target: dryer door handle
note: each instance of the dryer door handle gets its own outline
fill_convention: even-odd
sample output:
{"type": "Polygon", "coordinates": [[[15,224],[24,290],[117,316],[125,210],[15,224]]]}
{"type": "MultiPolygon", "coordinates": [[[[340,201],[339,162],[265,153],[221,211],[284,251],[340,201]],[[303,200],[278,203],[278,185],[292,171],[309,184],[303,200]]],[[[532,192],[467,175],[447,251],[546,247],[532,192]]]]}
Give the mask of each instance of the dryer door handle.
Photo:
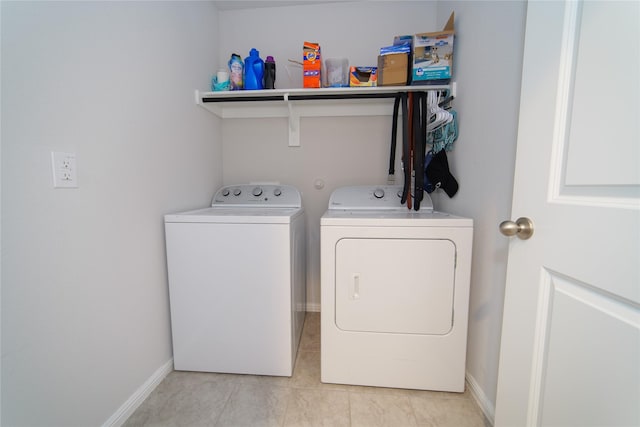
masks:
{"type": "Polygon", "coordinates": [[[356,300],[360,298],[360,273],[353,273],[352,278],[350,293],[350,296],[349,296],[351,300],[356,300]]]}

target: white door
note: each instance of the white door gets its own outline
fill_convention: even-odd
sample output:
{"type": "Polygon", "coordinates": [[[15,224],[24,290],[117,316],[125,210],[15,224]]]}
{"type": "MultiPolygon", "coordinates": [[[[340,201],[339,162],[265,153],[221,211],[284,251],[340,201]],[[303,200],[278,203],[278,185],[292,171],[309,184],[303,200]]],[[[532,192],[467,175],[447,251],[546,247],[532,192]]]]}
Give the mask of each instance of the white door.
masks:
{"type": "Polygon", "coordinates": [[[512,217],[530,217],[535,231],[528,241],[511,236],[496,408],[496,426],[640,426],[640,230],[640,86],[640,2],[595,2],[529,1],[527,16],[517,154],[512,217]]]}

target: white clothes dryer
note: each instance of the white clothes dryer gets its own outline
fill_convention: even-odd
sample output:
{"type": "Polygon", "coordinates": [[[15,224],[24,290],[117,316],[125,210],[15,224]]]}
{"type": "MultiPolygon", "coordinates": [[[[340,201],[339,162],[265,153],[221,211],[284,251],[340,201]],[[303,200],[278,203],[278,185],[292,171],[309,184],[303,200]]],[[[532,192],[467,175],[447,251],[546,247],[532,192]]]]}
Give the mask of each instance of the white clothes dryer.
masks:
{"type": "Polygon", "coordinates": [[[339,188],[331,195],[328,209],[321,219],[321,382],[457,392],[464,392],[469,290],[473,225],[473,220],[433,211],[431,198],[426,193],[420,211],[411,211],[400,204],[401,186],[360,186],[339,188]]]}
{"type": "Polygon", "coordinates": [[[165,224],[174,364],[175,370],[283,376],[292,376],[305,314],[306,289],[305,224],[300,192],[292,186],[270,184],[256,185],[223,186],[214,196],[211,207],[165,216],[165,224]]]}

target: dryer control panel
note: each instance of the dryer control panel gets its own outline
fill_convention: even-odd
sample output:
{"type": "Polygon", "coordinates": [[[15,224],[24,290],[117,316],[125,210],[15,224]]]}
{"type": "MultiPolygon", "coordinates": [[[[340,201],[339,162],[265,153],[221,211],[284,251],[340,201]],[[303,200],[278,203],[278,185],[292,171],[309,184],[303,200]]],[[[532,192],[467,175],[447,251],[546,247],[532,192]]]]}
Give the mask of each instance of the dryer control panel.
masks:
{"type": "Polygon", "coordinates": [[[216,192],[212,201],[212,207],[250,207],[254,206],[259,207],[288,208],[301,208],[301,194],[297,188],[288,185],[255,183],[257,184],[243,184],[224,186],[216,192]]]}
{"type": "MultiPolygon", "coordinates": [[[[403,188],[402,186],[378,185],[380,186],[354,186],[342,187],[335,190],[330,197],[328,210],[398,210],[407,211],[406,205],[401,204],[401,200],[403,188]]],[[[421,206],[421,210],[433,210],[433,203],[428,193],[424,193],[424,197],[421,206]]]]}

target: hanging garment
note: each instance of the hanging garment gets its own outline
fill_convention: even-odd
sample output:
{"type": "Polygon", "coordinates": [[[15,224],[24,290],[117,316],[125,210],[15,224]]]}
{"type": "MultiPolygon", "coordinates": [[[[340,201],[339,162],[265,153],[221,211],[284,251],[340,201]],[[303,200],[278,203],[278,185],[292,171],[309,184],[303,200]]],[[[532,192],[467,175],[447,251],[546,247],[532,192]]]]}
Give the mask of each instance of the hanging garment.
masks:
{"type": "Polygon", "coordinates": [[[445,124],[429,133],[427,137],[427,144],[432,145],[432,150],[436,153],[442,150],[451,151],[453,148],[453,143],[457,140],[458,136],[457,111],[453,110],[449,110],[449,112],[453,118],[451,122],[445,124]]]}
{"type": "Polygon", "coordinates": [[[433,157],[434,153],[431,149],[426,153],[424,163],[424,188],[427,193],[431,193],[436,189],[434,185],[432,184],[427,175],[427,169],[433,157]]]}
{"type": "Polygon", "coordinates": [[[433,156],[426,170],[426,173],[429,181],[433,184],[435,188],[442,188],[447,194],[451,198],[457,193],[459,186],[457,181],[454,176],[450,173],[446,152],[446,150],[441,150],[433,156]]]}
{"type": "Polygon", "coordinates": [[[419,210],[426,190],[429,194],[438,188],[443,188],[451,198],[458,191],[458,183],[449,171],[445,148],[450,149],[457,136],[456,114],[445,111],[437,102],[438,98],[434,91],[423,92],[397,93],[394,98],[393,116],[388,175],[388,184],[392,185],[395,181],[395,155],[397,144],[398,118],[402,107],[402,161],[404,180],[401,203],[406,205],[408,209],[419,210]],[[435,132],[439,132],[438,139],[445,135],[449,138],[443,143],[437,142],[441,145],[435,146],[427,152],[427,143],[433,144],[435,132]],[[429,130],[438,120],[441,124],[433,131],[429,130]],[[442,151],[442,155],[437,154],[442,151]]]}

